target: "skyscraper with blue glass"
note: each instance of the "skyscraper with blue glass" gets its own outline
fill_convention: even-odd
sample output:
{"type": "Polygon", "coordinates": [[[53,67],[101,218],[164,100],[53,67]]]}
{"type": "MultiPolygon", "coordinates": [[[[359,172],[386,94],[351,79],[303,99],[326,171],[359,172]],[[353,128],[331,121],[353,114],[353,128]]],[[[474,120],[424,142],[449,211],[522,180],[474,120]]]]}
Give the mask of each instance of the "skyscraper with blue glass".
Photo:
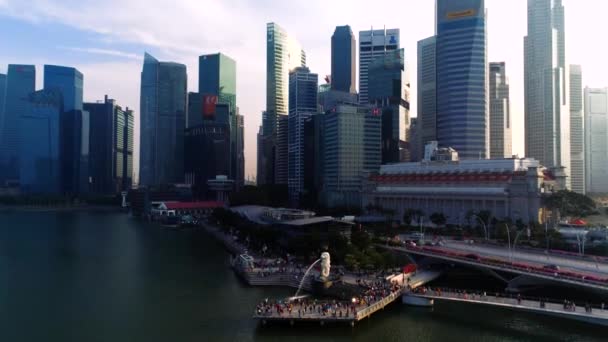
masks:
{"type": "Polygon", "coordinates": [[[89,113],[83,110],[83,74],[73,67],[44,65],[44,90],[57,91],[61,96],[62,103],[60,145],[62,157],[61,175],[63,192],[70,194],[79,194],[88,192],[89,174],[88,160],[89,156],[89,113]]]}
{"type": "Polygon", "coordinates": [[[35,66],[31,65],[14,65],[10,64],[8,70],[6,84],[4,111],[0,111],[0,183],[12,182],[17,183],[19,176],[19,155],[20,149],[19,145],[20,139],[20,117],[27,113],[28,103],[28,96],[35,91],[35,66]]]}
{"type": "Polygon", "coordinates": [[[139,183],[143,186],[151,186],[176,183],[182,182],[184,177],[184,132],[187,107],[187,77],[185,65],[171,62],[160,62],[152,56],[146,53],[141,78],[140,107],[141,116],[140,125],[140,158],[139,183]]]}
{"type": "Polygon", "coordinates": [[[289,195],[292,203],[296,204],[299,200],[304,187],[304,125],[305,121],[317,112],[318,75],[312,72],[306,67],[298,67],[289,73],[289,104],[288,127],[288,185],[289,195]]]}
{"type": "Polygon", "coordinates": [[[489,123],[488,74],[485,0],[437,0],[436,7],[436,87],[437,109],[436,122],[438,143],[444,147],[452,147],[458,151],[461,158],[489,158],[489,123]]]}
{"type": "Polygon", "coordinates": [[[334,90],[352,93],[356,93],[356,43],[351,27],[347,25],[345,26],[337,26],[331,39],[331,88],[334,90]]]}
{"type": "Polygon", "coordinates": [[[20,118],[20,128],[21,132],[19,174],[21,192],[29,194],[58,194],[63,192],[62,170],[63,166],[62,135],[63,96],[58,89],[43,89],[28,95],[27,110],[20,118]]]}

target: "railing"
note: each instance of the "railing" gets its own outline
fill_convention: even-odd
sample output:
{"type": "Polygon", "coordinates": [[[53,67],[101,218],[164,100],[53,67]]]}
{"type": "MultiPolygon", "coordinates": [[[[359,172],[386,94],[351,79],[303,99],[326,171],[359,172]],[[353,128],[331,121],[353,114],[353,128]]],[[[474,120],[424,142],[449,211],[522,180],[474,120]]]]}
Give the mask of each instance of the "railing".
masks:
{"type": "Polygon", "coordinates": [[[477,291],[472,291],[458,290],[447,288],[430,288],[425,292],[413,291],[409,295],[427,298],[440,299],[450,299],[469,302],[484,302],[489,304],[504,305],[521,307],[531,309],[557,312],[587,314],[590,315],[594,313],[598,316],[608,319],[608,313],[604,304],[592,303],[584,303],[572,301],[562,302],[552,299],[528,296],[515,296],[503,293],[488,293],[477,291]],[[585,310],[583,312],[577,311],[579,309],[585,310]]]}
{"type": "Polygon", "coordinates": [[[383,308],[387,305],[391,303],[398,297],[402,294],[402,290],[391,293],[390,295],[364,309],[357,311],[356,318],[358,320],[365,318],[370,315],[383,308]]]}
{"type": "Polygon", "coordinates": [[[434,255],[465,262],[471,264],[477,264],[486,265],[499,268],[517,271],[519,273],[534,274],[549,279],[557,279],[566,280],[577,283],[589,284],[604,287],[608,287],[608,279],[601,279],[590,276],[583,275],[579,275],[569,272],[549,270],[550,269],[534,268],[533,266],[520,264],[509,263],[498,260],[483,258],[476,259],[468,258],[465,255],[456,253],[441,251],[427,247],[422,247],[404,246],[402,247],[391,247],[398,249],[404,249],[404,250],[418,253],[434,255]]]}

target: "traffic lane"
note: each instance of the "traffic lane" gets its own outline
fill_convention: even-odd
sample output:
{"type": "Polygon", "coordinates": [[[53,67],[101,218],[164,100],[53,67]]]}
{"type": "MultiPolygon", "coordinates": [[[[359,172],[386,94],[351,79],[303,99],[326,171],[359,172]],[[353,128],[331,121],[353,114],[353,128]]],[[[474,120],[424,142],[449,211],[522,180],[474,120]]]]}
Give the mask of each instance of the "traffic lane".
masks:
{"type": "MultiPolygon", "coordinates": [[[[557,265],[565,271],[569,270],[588,273],[590,276],[597,275],[601,277],[608,275],[608,266],[578,260],[574,260],[562,258],[557,258],[553,256],[546,256],[522,252],[515,250],[513,252],[513,261],[532,262],[538,266],[551,265],[557,265]]],[[[507,262],[509,258],[509,252],[507,249],[473,245],[461,243],[448,242],[441,246],[434,247],[449,251],[453,251],[471,253],[486,257],[499,257],[507,262]]]]}

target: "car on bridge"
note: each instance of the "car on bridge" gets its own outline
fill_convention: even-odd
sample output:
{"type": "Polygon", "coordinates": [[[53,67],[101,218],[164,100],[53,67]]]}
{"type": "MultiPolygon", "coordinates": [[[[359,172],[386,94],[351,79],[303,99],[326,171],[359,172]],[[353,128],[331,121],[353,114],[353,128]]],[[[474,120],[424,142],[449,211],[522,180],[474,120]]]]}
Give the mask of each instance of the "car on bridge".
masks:
{"type": "Polygon", "coordinates": [[[560,271],[560,267],[557,265],[551,264],[547,264],[549,265],[544,265],[543,268],[547,270],[556,271],[560,271]]]}
{"type": "Polygon", "coordinates": [[[481,261],[481,257],[479,255],[471,253],[472,254],[467,254],[463,257],[477,261],[481,261]]]}

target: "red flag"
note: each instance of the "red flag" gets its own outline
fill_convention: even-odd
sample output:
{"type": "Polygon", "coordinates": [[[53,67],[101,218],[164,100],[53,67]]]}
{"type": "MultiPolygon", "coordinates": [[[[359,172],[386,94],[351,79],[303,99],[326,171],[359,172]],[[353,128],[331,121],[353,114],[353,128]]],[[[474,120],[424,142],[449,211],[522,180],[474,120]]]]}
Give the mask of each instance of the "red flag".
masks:
{"type": "Polygon", "coordinates": [[[203,98],[203,118],[206,119],[213,119],[215,115],[216,109],[216,105],[218,101],[218,99],[217,95],[204,95],[203,98]]]}
{"type": "Polygon", "coordinates": [[[417,268],[415,264],[407,264],[403,269],[403,273],[406,274],[412,273],[416,271],[417,268]]]}

